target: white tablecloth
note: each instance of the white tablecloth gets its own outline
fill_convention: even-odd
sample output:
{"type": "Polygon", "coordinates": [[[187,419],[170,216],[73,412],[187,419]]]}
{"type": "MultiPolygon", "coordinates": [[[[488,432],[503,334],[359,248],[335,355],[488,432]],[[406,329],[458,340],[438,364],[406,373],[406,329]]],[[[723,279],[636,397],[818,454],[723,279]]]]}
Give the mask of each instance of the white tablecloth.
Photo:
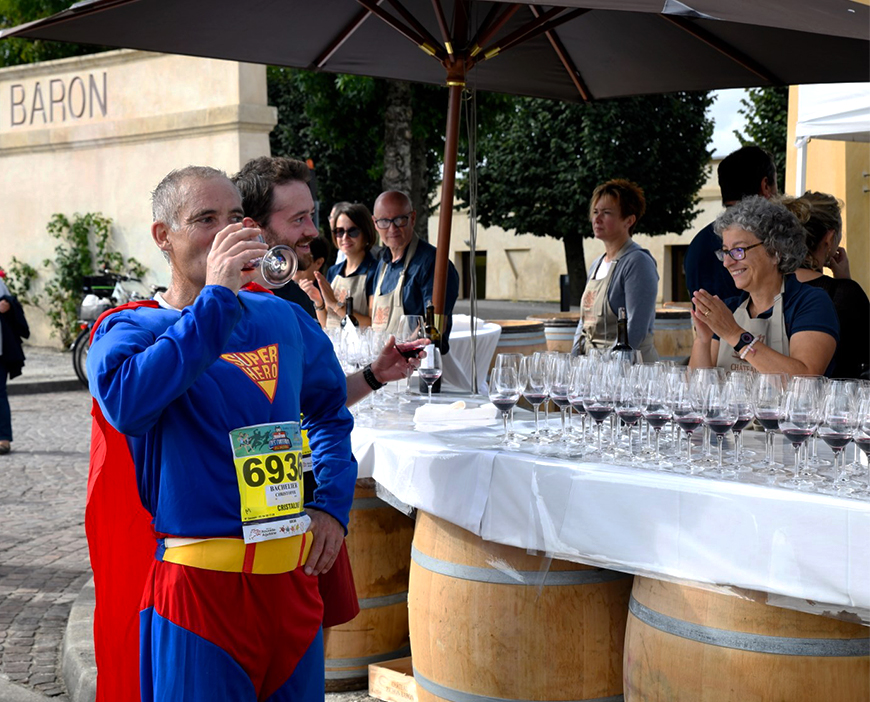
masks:
{"type": "MultiPolygon", "coordinates": [[[[449,339],[449,353],[443,357],[443,367],[442,384],[445,390],[472,393],[471,348],[471,317],[467,315],[453,315],[453,324],[449,339]]],[[[477,319],[476,332],[477,330],[476,349],[478,390],[483,396],[487,394],[486,380],[493,355],[500,339],[501,329],[499,325],[477,319]]]]}
{"type": "MultiPolygon", "coordinates": [[[[654,577],[769,593],[767,602],[815,613],[854,613],[870,623],[870,503],[831,496],[804,493],[773,487],[559,459],[491,448],[501,427],[433,433],[416,432],[406,417],[378,420],[378,428],[356,427],[352,438],[361,476],[369,474],[403,502],[450,521],[487,540],[549,553],[556,557],[654,577]]],[[[748,432],[748,446],[761,437],[748,432]]]]}

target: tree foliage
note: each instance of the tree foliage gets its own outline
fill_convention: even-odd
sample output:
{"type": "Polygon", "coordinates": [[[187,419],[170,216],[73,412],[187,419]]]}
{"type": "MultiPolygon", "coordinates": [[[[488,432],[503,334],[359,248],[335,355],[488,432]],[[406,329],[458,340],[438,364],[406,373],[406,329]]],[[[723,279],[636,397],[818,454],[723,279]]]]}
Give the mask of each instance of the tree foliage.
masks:
{"type": "MultiPolygon", "coordinates": [[[[0,42],[0,66],[10,66],[45,61],[104,51],[105,47],[19,38],[9,38],[0,42]]],[[[67,9],[71,3],[67,0],[0,0],[0,28],[9,28],[49,16],[67,9]]]]}
{"type": "Polygon", "coordinates": [[[745,98],[741,100],[742,108],[738,112],[746,117],[745,135],[737,130],[733,132],[743,146],[754,144],[768,150],[773,154],[777,170],[777,184],[779,192],[784,192],[785,182],[788,113],[788,86],[782,87],[766,87],[749,89],[745,98]]]}
{"type": "Polygon", "coordinates": [[[495,116],[492,126],[479,132],[479,193],[478,210],[481,223],[541,236],[550,236],[565,241],[568,269],[572,284],[572,297],[577,300],[586,276],[581,237],[593,236],[589,220],[590,196],[597,185],[612,178],[627,178],[644,187],[648,209],[637,228],[638,233],[659,234],[687,229],[696,214],[697,192],[705,181],[705,169],[710,157],[708,146],[714,126],[704,113],[712,101],[706,93],[677,93],[620,99],[582,105],[528,98],[513,99],[512,109],[495,116]]]}

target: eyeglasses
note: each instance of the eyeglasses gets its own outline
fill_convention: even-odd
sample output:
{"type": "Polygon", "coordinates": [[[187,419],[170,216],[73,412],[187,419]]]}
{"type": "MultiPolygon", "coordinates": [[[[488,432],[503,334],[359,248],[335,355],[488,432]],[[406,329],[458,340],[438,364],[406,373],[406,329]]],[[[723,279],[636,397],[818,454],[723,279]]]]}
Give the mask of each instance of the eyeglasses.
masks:
{"type": "Polygon", "coordinates": [[[747,251],[763,244],[760,242],[747,247],[736,247],[729,250],[724,248],[718,249],[714,252],[719,261],[724,261],[726,254],[736,261],[744,260],[747,251]]]}
{"type": "Polygon", "coordinates": [[[336,239],[346,236],[354,239],[360,236],[361,232],[358,227],[352,227],[347,229],[343,228],[336,228],[332,231],[336,239]]]}
{"type": "Polygon", "coordinates": [[[409,214],[397,216],[391,219],[385,218],[375,219],[374,222],[377,228],[383,230],[388,230],[391,224],[398,228],[406,227],[410,220],[410,212],[409,214]]]}

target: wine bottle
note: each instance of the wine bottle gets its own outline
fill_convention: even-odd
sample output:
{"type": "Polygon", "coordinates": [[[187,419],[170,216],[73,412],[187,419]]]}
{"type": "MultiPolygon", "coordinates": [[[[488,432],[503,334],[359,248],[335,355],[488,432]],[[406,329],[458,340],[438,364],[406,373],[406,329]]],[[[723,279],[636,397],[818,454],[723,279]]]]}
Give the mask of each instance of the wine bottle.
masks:
{"type": "Polygon", "coordinates": [[[617,338],[611,348],[611,358],[617,360],[624,361],[634,365],[636,359],[636,355],[629,343],[628,338],[627,316],[625,307],[618,308],[617,329],[617,338]]]}
{"type": "Polygon", "coordinates": [[[360,327],[359,322],[353,313],[353,296],[347,296],[345,303],[345,314],[340,323],[341,328],[344,328],[349,322],[355,327],[360,327]]]}
{"type": "MultiPolygon", "coordinates": [[[[430,340],[430,346],[436,346],[440,351],[441,347],[441,331],[436,327],[435,318],[434,305],[430,303],[426,309],[424,331],[426,338],[430,340]]],[[[428,387],[424,380],[420,377],[419,382],[419,387],[421,394],[428,394],[428,387]]],[[[432,393],[439,393],[441,388],[441,379],[439,378],[432,386],[432,393]]]]}

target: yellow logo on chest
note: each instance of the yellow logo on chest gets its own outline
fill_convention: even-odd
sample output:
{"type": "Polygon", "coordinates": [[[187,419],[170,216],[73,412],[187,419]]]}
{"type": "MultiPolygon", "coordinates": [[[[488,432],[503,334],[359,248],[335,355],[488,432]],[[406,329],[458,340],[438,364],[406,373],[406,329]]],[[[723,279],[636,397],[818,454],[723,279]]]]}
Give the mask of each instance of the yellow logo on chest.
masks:
{"type": "Polygon", "coordinates": [[[274,398],[277,387],[279,365],[278,360],[278,344],[272,344],[249,352],[223,353],[220,358],[234,365],[244,372],[247,377],[255,383],[268,398],[271,403],[274,398]]]}

